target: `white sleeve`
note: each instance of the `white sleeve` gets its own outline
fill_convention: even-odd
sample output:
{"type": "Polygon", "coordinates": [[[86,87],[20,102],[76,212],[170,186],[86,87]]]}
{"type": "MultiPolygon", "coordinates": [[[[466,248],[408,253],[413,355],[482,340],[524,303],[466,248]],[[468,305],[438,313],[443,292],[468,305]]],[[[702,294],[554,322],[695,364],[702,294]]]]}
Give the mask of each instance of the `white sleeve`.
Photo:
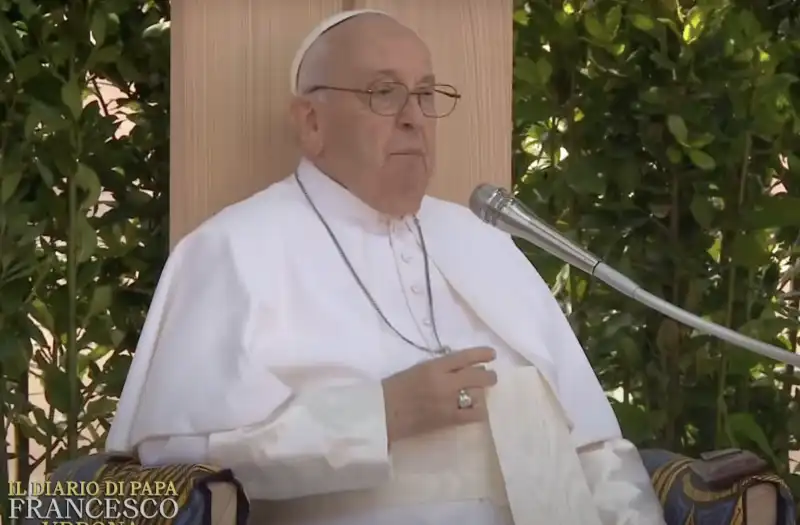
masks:
{"type": "Polygon", "coordinates": [[[578,450],[579,457],[603,525],[665,525],[662,507],[652,487],[651,481],[635,446],[627,440],[616,439],[603,442],[595,446],[578,450]]]}
{"type": "Polygon", "coordinates": [[[320,389],[301,394],[276,412],[267,422],[238,429],[201,436],[187,436],[145,440],[139,445],[138,452],[143,465],[178,463],[207,463],[217,467],[231,468],[250,498],[273,500],[292,499],[310,495],[372,488],[390,480],[391,472],[382,384],[369,382],[356,385],[320,389]]]}

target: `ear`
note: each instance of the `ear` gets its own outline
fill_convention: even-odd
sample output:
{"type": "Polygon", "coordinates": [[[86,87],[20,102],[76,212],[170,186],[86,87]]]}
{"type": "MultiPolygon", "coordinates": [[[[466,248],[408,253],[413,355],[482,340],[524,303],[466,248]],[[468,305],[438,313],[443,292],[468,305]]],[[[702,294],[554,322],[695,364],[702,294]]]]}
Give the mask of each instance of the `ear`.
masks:
{"type": "Polygon", "coordinates": [[[290,104],[290,119],[301,149],[302,153],[309,158],[317,157],[321,152],[323,147],[322,132],[319,120],[319,113],[313,102],[307,98],[303,97],[295,97],[290,104]]]}

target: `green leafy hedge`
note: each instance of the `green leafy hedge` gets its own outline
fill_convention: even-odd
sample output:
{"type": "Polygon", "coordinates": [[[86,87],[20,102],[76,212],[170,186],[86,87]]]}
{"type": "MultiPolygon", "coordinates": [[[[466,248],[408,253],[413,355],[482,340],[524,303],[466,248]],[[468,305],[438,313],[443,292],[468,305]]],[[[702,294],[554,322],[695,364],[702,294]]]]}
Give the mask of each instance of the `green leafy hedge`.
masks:
{"type": "MultiPolygon", "coordinates": [[[[677,3],[663,0],[572,2],[534,0],[517,3],[515,73],[515,180],[519,195],[568,234],[661,297],[719,323],[788,349],[798,347],[798,261],[800,253],[800,84],[800,6],[795,2],[739,2],[716,0],[677,3]]],[[[707,337],[700,336],[534,251],[531,256],[553,285],[607,390],[614,392],[615,408],[627,435],[641,445],[660,446],[690,454],[731,445],[751,448],[770,460],[799,489],[795,476],[789,476],[788,452],[796,448],[800,425],[794,371],[707,337]]]]}
{"type": "MultiPolygon", "coordinates": [[[[0,159],[0,359],[3,426],[14,430],[17,478],[26,482],[31,470],[43,463],[48,469],[69,456],[100,447],[116,404],[152,292],[167,252],[167,202],[169,155],[169,45],[168,2],[109,0],[103,2],[0,0],[0,159]],[[42,389],[50,410],[33,403],[42,389]]],[[[0,464],[4,466],[12,448],[3,446],[0,464]]]]}

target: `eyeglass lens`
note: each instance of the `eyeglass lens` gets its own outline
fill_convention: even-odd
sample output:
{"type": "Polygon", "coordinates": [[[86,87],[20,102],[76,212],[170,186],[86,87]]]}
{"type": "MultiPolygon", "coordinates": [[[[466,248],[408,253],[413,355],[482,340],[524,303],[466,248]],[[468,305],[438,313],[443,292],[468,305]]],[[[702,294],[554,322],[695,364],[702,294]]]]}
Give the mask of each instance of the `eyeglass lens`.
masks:
{"type": "Polygon", "coordinates": [[[452,86],[444,85],[432,85],[410,91],[404,84],[387,82],[372,86],[370,104],[373,111],[382,115],[394,115],[401,111],[411,96],[416,97],[423,114],[429,117],[441,118],[452,112],[457,101],[457,92],[452,86]]]}

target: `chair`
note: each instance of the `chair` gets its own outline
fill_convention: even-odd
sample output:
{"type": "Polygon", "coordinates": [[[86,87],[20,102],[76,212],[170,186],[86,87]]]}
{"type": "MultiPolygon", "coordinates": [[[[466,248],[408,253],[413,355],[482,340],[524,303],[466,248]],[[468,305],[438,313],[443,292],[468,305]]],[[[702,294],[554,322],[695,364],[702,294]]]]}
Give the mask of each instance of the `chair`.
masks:
{"type": "MultiPolygon", "coordinates": [[[[663,450],[647,449],[641,451],[642,459],[653,481],[655,490],[664,506],[667,525],[795,525],[795,506],[788,488],[778,476],[768,473],[741,477],[725,488],[712,490],[690,469],[691,459],[663,450]]],[[[172,465],[155,468],[145,468],[130,458],[97,454],[70,461],[59,467],[50,477],[51,481],[99,482],[100,487],[107,481],[117,482],[146,481],[152,483],[159,481],[173,484],[177,489],[180,511],[174,519],[141,520],[141,524],[164,525],[246,525],[249,511],[249,503],[243,490],[230,471],[203,465],[172,465]]]]}
{"type": "Polygon", "coordinates": [[[773,473],[767,472],[751,475],[734,475],[729,483],[713,489],[692,470],[692,463],[705,461],[696,460],[668,451],[656,449],[642,449],[640,454],[653,483],[655,491],[664,509],[667,525],[795,525],[796,511],[790,490],[780,477],[773,473]]]}

